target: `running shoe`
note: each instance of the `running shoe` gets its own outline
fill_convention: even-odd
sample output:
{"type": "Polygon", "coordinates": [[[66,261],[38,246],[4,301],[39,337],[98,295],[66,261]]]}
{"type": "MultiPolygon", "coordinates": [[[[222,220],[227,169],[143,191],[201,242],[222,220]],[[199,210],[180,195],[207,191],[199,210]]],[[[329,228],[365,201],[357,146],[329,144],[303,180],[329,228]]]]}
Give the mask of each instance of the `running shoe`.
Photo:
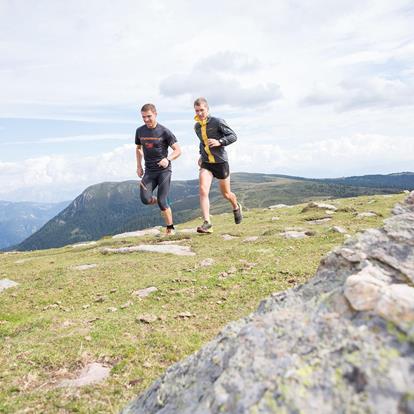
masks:
{"type": "Polygon", "coordinates": [[[209,222],[205,220],[201,226],[197,227],[197,232],[200,233],[206,234],[211,233],[213,232],[212,228],[212,224],[209,222]]]}
{"type": "Polygon", "coordinates": [[[238,208],[234,210],[233,211],[235,224],[240,224],[243,218],[242,211],[242,207],[240,203],[236,203],[238,204],[238,208]]]}

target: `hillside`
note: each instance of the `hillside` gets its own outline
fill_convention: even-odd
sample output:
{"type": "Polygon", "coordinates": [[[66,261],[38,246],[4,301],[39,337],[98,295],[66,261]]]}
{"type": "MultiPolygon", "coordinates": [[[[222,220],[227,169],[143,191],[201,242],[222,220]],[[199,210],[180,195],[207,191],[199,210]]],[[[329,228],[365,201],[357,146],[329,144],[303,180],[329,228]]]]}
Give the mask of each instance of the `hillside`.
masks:
{"type": "Polygon", "coordinates": [[[50,203],[18,202],[0,201],[0,249],[17,244],[21,242],[39,229],[49,220],[65,208],[70,202],[50,203]]]}
{"type": "Polygon", "coordinates": [[[358,186],[371,187],[383,187],[403,189],[412,191],[414,188],[414,172],[403,172],[401,173],[395,173],[384,175],[376,174],[378,175],[352,176],[348,177],[328,179],[321,180],[327,183],[332,183],[344,185],[358,186]]]}
{"type": "MultiPolygon", "coordinates": [[[[139,201],[139,191],[136,180],[117,183],[101,183],[88,188],[63,211],[51,220],[37,232],[16,247],[17,250],[29,250],[59,247],[72,243],[98,239],[104,236],[163,224],[159,210],[153,207],[145,206],[139,201]]],[[[232,187],[246,208],[268,207],[273,204],[292,204],[304,202],[313,198],[324,199],[346,197],[368,194],[381,194],[394,193],[394,188],[358,187],[288,176],[242,173],[234,173],[232,177],[232,187]]],[[[198,180],[189,181],[173,181],[170,196],[173,208],[175,223],[181,223],[199,216],[198,180]]],[[[216,183],[213,187],[211,197],[212,213],[216,214],[230,210],[228,204],[220,195],[216,183]]]]}
{"type": "Polygon", "coordinates": [[[214,215],[215,233],[207,236],[187,232],[198,224],[198,219],[178,226],[180,233],[167,241],[150,235],[136,238],[113,239],[106,237],[93,244],[38,251],[0,254],[0,279],[18,282],[17,286],[1,291],[0,328],[0,412],[9,413],[27,410],[34,412],[118,412],[130,400],[149,386],[170,365],[197,350],[216,335],[230,321],[246,316],[255,309],[262,298],[305,282],[315,273],[321,258],[334,247],[342,244],[347,236],[332,229],[338,225],[351,236],[364,229],[379,226],[390,213],[391,207],[405,196],[401,194],[329,200],[337,209],[329,214],[323,209],[310,209],[302,213],[305,204],[276,209],[254,209],[246,212],[243,223],[235,227],[230,214],[214,215]],[[108,378],[99,384],[75,388],[73,382],[84,368],[94,363],[110,370],[108,378]],[[122,254],[107,249],[134,247],[144,244],[154,248],[169,248],[167,242],[195,254],[186,256],[138,251],[122,254]],[[150,286],[156,289],[142,291],[150,286]]]}

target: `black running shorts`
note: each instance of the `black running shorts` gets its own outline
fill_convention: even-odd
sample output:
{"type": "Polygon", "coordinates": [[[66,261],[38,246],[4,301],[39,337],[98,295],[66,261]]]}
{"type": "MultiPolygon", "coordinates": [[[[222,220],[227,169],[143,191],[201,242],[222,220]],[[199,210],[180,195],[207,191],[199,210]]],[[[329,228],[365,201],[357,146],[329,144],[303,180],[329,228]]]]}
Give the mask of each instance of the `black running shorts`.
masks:
{"type": "Polygon", "coordinates": [[[216,163],[210,163],[202,162],[201,164],[201,168],[205,169],[211,172],[215,178],[220,179],[226,179],[229,175],[230,174],[228,162],[216,163]]]}

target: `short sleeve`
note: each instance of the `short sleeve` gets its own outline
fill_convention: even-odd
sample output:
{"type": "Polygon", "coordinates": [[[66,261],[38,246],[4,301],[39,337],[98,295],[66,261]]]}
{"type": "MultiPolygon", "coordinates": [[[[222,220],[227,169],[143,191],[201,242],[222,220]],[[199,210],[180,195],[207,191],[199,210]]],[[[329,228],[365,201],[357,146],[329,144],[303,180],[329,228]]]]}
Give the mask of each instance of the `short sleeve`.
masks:
{"type": "Polygon", "coordinates": [[[170,148],[173,144],[177,143],[177,139],[173,133],[170,130],[166,129],[165,132],[166,141],[169,147],[170,145],[170,148]]]}
{"type": "Polygon", "coordinates": [[[141,145],[139,130],[140,129],[137,129],[135,135],[135,144],[137,145],[141,145]]]}

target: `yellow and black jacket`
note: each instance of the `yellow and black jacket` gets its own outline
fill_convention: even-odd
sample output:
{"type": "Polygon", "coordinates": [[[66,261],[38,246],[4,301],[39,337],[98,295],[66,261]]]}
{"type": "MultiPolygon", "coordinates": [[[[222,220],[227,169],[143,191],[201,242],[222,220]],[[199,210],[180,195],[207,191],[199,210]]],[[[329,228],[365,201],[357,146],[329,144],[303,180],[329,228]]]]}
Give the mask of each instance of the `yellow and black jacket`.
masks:
{"type": "Polygon", "coordinates": [[[200,141],[200,154],[203,162],[210,163],[222,163],[228,161],[227,153],[224,147],[231,144],[237,140],[237,137],[235,133],[227,124],[223,119],[208,116],[203,122],[196,115],[195,117],[196,123],[194,127],[196,133],[200,141]],[[210,148],[208,145],[208,139],[216,139],[220,141],[221,146],[210,148]]]}

